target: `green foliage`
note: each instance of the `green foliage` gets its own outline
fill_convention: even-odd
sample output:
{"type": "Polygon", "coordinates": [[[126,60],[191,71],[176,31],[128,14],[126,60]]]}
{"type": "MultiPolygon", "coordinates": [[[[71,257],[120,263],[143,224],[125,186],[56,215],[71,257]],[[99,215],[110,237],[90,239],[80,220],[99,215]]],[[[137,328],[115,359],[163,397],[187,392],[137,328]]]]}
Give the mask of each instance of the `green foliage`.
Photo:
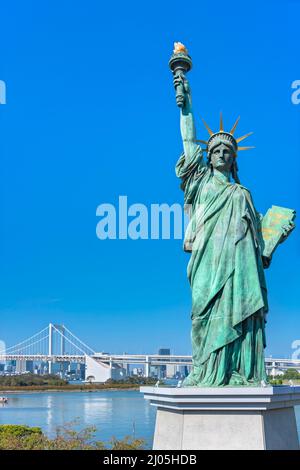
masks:
{"type": "Polygon", "coordinates": [[[26,374],[20,374],[22,375],[4,376],[0,376],[0,386],[32,386],[37,385],[41,386],[44,385],[67,386],[68,382],[62,379],[55,375],[48,375],[26,374]]]}
{"type": "Polygon", "coordinates": [[[300,373],[294,368],[288,368],[285,373],[279,377],[268,376],[270,380],[269,380],[272,385],[281,385],[285,382],[283,381],[292,380],[300,380],[300,373]]]}
{"type": "Polygon", "coordinates": [[[43,434],[41,428],[37,427],[31,427],[23,425],[0,425],[0,451],[5,449],[10,450],[28,450],[36,448],[42,442],[43,438],[43,434]]]}
{"type": "Polygon", "coordinates": [[[145,442],[143,439],[134,439],[129,436],[125,436],[125,438],[121,440],[117,439],[114,436],[111,440],[109,444],[110,445],[110,449],[115,450],[140,450],[144,448],[145,442]]]}
{"type": "Polygon", "coordinates": [[[282,379],[287,380],[295,380],[300,379],[300,373],[294,368],[289,368],[281,377],[282,379]]]}
{"type": "Polygon", "coordinates": [[[102,390],[114,388],[119,389],[134,389],[141,385],[154,385],[158,379],[139,377],[129,377],[124,380],[113,380],[111,379],[104,383],[95,383],[75,384],[69,383],[55,375],[21,374],[23,375],[9,376],[0,376],[0,390],[22,390],[24,386],[28,390],[47,390],[51,389],[56,390],[62,390],[67,389],[68,391],[77,390],[83,391],[92,390],[102,390]]]}
{"type": "Polygon", "coordinates": [[[94,439],[96,427],[90,427],[84,428],[78,431],[73,429],[75,422],[57,428],[56,435],[52,439],[43,434],[41,429],[37,427],[30,427],[23,425],[0,425],[0,450],[103,450],[107,449],[122,450],[135,450],[142,449],[145,444],[144,439],[137,439],[127,436],[123,439],[117,439],[113,437],[107,447],[103,441],[98,441],[94,439]]]}
{"type": "Polygon", "coordinates": [[[133,384],[140,385],[153,385],[157,382],[157,378],[150,378],[134,376],[129,376],[131,377],[126,377],[126,379],[124,380],[120,380],[108,379],[106,383],[106,384],[119,385],[129,385],[133,384]]]}
{"type": "Polygon", "coordinates": [[[41,435],[42,431],[40,427],[31,427],[24,425],[0,425],[0,439],[6,436],[25,437],[33,434],[36,435],[41,435]]]}
{"type": "Polygon", "coordinates": [[[283,384],[283,380],[281,379],[269,379],[269,383],[272,385],[281,385],[283,384]]]}

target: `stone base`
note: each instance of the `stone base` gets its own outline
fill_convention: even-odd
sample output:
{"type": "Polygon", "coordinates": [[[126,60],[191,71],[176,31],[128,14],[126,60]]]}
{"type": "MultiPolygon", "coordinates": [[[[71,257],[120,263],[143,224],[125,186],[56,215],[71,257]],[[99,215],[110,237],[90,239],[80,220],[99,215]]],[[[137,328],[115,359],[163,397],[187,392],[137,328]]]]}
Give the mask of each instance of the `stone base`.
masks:
{"type": "Polygon", "coordinates": [[[226,387],[204,388],[188,387],[180,388],[158,387],[141,387],[141,391],[151,404],[157,407],[157,411],[153,449],[158,450],[207,450],[211,449],[270,450],[299,449],[299,442],[296,424],[294,405],[300,403],[300,387],[281,386],[271,387],[226,387]]]}

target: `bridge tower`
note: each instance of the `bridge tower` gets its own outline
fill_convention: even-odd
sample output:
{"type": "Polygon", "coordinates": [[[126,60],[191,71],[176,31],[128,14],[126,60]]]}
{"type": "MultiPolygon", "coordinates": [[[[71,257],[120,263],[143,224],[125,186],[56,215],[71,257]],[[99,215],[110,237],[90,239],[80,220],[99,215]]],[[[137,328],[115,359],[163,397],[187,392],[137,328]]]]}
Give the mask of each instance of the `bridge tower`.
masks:
{"type": "MultiPolygon", "coordinates": [[[[53,352],[53,327],[52,323],[49,323],[49,338],[48,351],[48,355],[51,356],[52,356],[53,352]]],[[[52,372],[52,362],[50,359],[48,362],[48,371],[50,375],[52,372]]]]}
{"type": "MultiPolygon", "coordinates": [[[[60,325],[49,323],[48,330],[49,328],[49,333],[48,354],[49,356],[53,356],[54,354],[58,354],[63,356],[65,353],[65,329],[64,325],[60,325]],[[59,349],[58,351],[54,350],[54,333],[56,332],[60,333],[59,344],[59,349]]],[[[50,375],[52,372],[52,362],[50,359],[48,362],[48,369],[50,375]]]]}
{"type": "Polygon", "coordinates": [[[54,327],[56,331],[62,333],[60,334],[59,349],[58,354],[62,355],[62,357],[65,353],[66,352],[65,347],[65,326],[63,325],[59,325],[55,324],[54,327]]]}

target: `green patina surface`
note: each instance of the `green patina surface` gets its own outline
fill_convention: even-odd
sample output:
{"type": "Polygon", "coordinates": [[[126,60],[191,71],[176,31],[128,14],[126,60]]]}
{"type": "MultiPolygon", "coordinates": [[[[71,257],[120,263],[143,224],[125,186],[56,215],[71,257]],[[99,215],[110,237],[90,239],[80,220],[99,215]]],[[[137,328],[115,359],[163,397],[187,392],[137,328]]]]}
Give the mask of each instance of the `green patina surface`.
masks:
{"type": "Polygon", "coordinates": [[[186,231],[185,242],[185,251],[191,251],[191,256],[188,266],[188,276],[192,290],[192,327],[193,371],[185,381],[183,385],[260,385],[261,380],[266,380],[264,361],[265,331],[265,314],[267,310],[267,294],[261,254],[260,218],[255,209],[249,191],[241,185],[230,183],[221,173],[215,174],[203,161],[201,149],[198,147],[190,161],[186,163],[184,154],[181,156],[176,167],[177,175],[182,179],[186,205],[190,205],[190,213],[191,219],[186,231]]]}
{"type": "MultiPolygon", "coordinates": [[[[172,57],[172,71],[174,75],[177,103],[180,108],[180,125],[184,151],[176,165],[176,174],[181,180],[185,204],[190,216],[190,221],[185,234],[184,249],[191,253],[187,271],[192,293],[192,340],[193,370],[184,381],[183,386],[260,386],[263,381],[267,381],[264,359],[266,314],[268,310],[267,293],[264,271],[270,264],[275,247],[285,239],[293,228],[294,211],[277,207],[267,214],[265,222],[254,206],[250,191],[241,185],[237,173],[237,164],[238,142],[231,132],[223,132],[223,119],[221,118],[219,132],[214,133],[208,128],[210,136],[207,146],[207,159],[204,161],[202,149],[197,143],[189,84],[185,76],[181,52],[177,67],[175,53],[172,57]],[[270,242],[270,236],[274,236],[276,240],[270,242]],[[279,223],[279,219],[284,221],[284,226],[279,223]],[[274,213],[276,218],[270,221],[274,213]]],[[[185,72],[190,69],[187,65],[185,72]]]]}

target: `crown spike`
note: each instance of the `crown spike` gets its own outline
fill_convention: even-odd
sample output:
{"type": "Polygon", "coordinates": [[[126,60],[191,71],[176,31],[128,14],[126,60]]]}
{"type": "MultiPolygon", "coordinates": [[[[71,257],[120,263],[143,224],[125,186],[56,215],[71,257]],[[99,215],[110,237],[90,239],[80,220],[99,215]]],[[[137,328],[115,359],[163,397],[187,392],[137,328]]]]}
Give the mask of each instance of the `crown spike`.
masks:
{"type": "Polygon", "coordinates": [[[253,134],[253,132],[250,132],[236,139],[237,144],[238,143],[243,140],[247,138],[249,136],[253,134]]]}
{"type": "Polygon", "coordinates": [[[206,122],[205,122],[203,118],[201,118],[210,136],[214,134],[214,133],[210,128],[206,122]]]}
{"type": "Polygon", "coordinates": [[[223,125],[223,121],[222,110],[220,113],[220,132],[223,132],[224,130],[223,125]]]}
{"type": "Polygon", "coordinates": [[[237,150],[240,151],[247,150],[255,148],[255,146],[247,146],[245,147],[238,147],[237,150]]]}
{"type": "Polygon", "coordinates": [[[238,116],[238,117],[229,133],[233,135],[234,135],[234,133],[238,124],[239,120],[240,120],[240,116],[238,116]]]}
{"type": "Polygon", "coordinates": [[[202,143],[206,145],[208,144],[208,141],[202,140],[196,140],[197,143],[202,143]]]}

